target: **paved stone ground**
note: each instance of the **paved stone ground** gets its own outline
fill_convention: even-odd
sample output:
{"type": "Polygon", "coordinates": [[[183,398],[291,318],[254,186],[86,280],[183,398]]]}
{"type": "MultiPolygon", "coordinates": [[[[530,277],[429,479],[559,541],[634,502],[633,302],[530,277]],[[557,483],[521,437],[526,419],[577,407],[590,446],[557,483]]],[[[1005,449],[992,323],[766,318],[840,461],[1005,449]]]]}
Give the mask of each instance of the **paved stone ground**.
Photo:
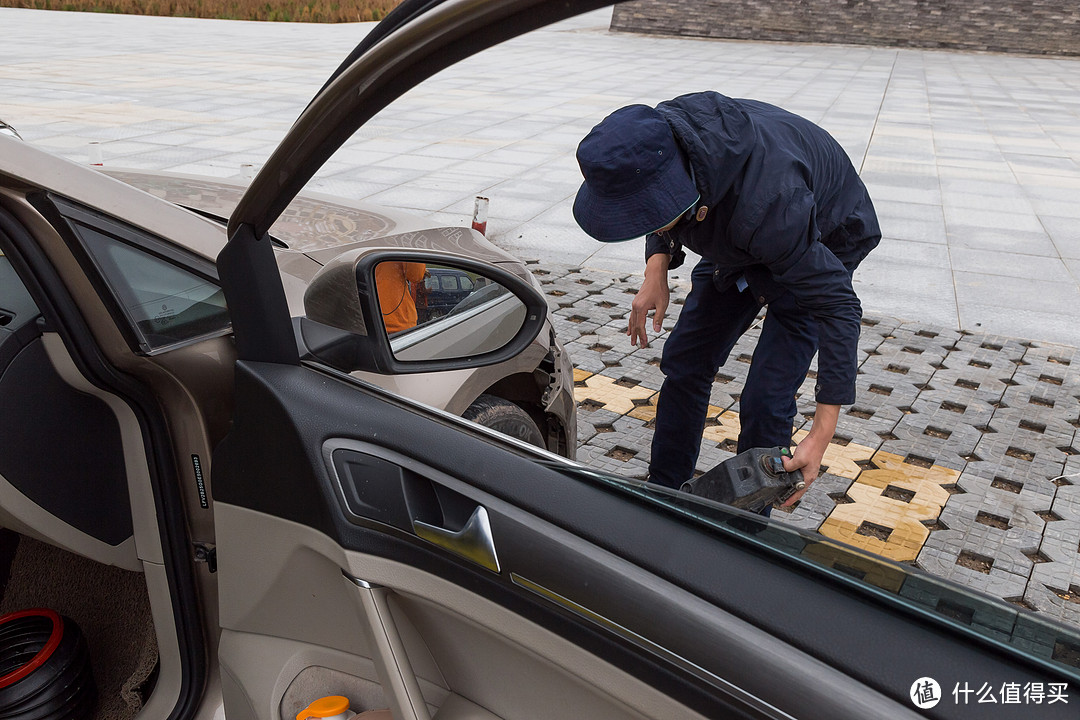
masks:
{"type": "MultiPolygon", "coordinates": [[[[834,441],[824,459],[825,472],[788,515],[775,511],[774,517],[865,549],[1074,624],[1080,624],[1080,356],[1073,347],[954,330],[868,313],[863,319],[857,401],[841,415],[834,441]]],[[[646,348],[632,347],[625,332],[630,304],[641,277],[537,262],[531,267],[547,291],[559,334],[574,362],[579,410],[579,462],[633,478],[646,476],[656,399],[663,379],[658,360],[689,286],[686,271],[673,284],[673,303],[662,334],[646,348]]],[[[702,472],[733,455],[738,431],[739,394],[760,331],[751,329],[716,376],[697,471],[702,472]]],[[[814,408],[812,372],[800,392],[795,438],[799,439],[814,408]]]]}
{"type": "MultiPolygon", "coordinates": [[[[655,103],[683,93],[709,89],[775,103],[821,124],[840,141],[871,192],[886,237],[853,278],[865,307],[944,326],[1080,345],[1080,330],[1074,317],[1080,294],[1080,60],[852,46],[717,41],[609,32],[610,8],[514,39],[449,68],[409,92],[368,123],[318,174],[309,188],[424,214],[437,223],[468,224],[476,195],[490,197],[489,237],[517,255],[614,271],[641,272],[641,245],[593,243],[576,227],[569,208],[581,178],[573,156],[577,142],[604,116],[626,103],[655,103]]],[[[370,28],[370,23],[336,25],[224,21],[0,8],[4,36],[0,61],[0,117],[17,127],[28,142],[82,162],[97,141],[106,165],[238,177],[244,164],[260,166],[329,73],[370,28]]]]}
{"type": "MultiPolygon", "coordinates": [[[[608,33],[609,11],[582,17],[515,40],[459,64],[411,91],[369,124],[319,173],[311,188],[421,213],[440,224],[467,225],[476,194],[491,197],[490,238],[533,264],[547,286],[560,332],[578,368],[582,461],[633,476],[646,471],[663,335],[647,349],[630,348],[624,330],[631,294],[640,283],[641,244],[594,244],[575,227],[568,206],[581,179],[573,160],[574,145],[605,113],[630,102],[654,103],[683,92],[710,89],[777,103],[824,125],[844,145],[875,200],[887,236],[854,277],[868,313],[862,336],[858,402],[844,411],[824,474],[786,520],[1074,623],[1080,623],[1079,361],[1073,347],[980,334],[987,331],[1080,345],[1074,310],[1080,300],[1080,60],[876,48],[706,41],[608,33]]],[[[252,23],[0,9],[5,52],[0,53],[0,114],[34,144],[83,162],[91,142],[99,142],[107,165],[237,177],[244,165],[262,163],[319,84],[370,26],[252,23]]],[[[699,470],[730,456],[738,430],[738,395],[754,348],[751,332],[716,378],[699,470]]],[[[690,272],[680,269],[670,326],[690,272]]],[[[812,408],[811,380],[799,402],[804,413],[812,408]]]]}

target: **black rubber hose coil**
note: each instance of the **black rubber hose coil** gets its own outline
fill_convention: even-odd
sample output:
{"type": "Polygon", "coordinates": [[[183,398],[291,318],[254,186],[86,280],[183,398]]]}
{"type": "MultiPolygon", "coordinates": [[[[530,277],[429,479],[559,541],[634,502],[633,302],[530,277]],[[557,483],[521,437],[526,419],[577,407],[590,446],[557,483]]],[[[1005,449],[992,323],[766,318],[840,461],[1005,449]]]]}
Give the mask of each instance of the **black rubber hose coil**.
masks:
{"type": "Polygon", "coordinates": [[[0,720],[83,720],[92,716],[97,695],[92,675],[88,645],[78,626],[72,620],[48,609],[38,608],[15,612],[0,616],[0,720]]]}

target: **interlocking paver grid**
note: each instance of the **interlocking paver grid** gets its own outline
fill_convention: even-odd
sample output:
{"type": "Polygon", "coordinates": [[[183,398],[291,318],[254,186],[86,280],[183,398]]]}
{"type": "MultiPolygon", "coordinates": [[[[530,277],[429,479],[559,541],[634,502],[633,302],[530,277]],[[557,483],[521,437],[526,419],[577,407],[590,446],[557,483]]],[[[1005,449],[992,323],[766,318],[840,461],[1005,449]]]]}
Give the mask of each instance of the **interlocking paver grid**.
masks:
{"type": "MultiPolygon", "coordinates": [[[[1066,476],[1080,473],[1077,433],[1080,425],[1080,376],[1070,347],[958,331],[868,314],[863,323],[856,402],[845,410],[824,461],[826,471],[792,510],[774,512],[774,518],[822,533],[892,559],[916,564],[929,572],[1066,621],[1080,624],[1080,482],[1066,476]]],[[[597,468],[639,478],[646,477],[655,405],[663,377],[658,364],[666,331],[645,348],[630,346],[624,329],[637,278],[589,270],[589,291],[581,292],[579,268],[539,264],[549,294],[557,291],[561,316],[585,318],[559,327],[578,372],[577,396],[581,413],[579,461],[597,468]],[[601,325],[593,318],[600,298],[609,321],[601,325]]],[[[732,456],[739,430],[738,397],[758,335],[754,330],[740,341],[716,376],[696,473],[732,456]]],[[[796,427],[807,425],[813,410],[811,378],[803,387],[796,427]]],[[[673,280],[673,310],[689,289],[686,282],[673,280]]],[[[1001,618],[980,618],[990,627],[1001,618]]]]}

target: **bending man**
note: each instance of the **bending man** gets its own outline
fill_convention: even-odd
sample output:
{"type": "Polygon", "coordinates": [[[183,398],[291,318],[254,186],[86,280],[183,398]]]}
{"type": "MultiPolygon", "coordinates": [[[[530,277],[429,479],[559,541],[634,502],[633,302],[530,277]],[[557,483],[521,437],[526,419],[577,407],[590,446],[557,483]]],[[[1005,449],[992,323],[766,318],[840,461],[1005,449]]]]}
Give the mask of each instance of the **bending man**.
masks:
{"type": "Polygon", "coordinates": [[[632,343],[647,346],[647,314],[653,312],[653,330],[658,333],[669,302],[668,271],[682,264],[686,247],[702,257],[692,273],[692,286],[676,325],[664,346],[661,368],[665,375],[658,404],[649,480],[672,488],[693,477],[714,375],[763,307],[768,309],[740,402],[741,431],[737,451],[758,447],[790,446],[796,406],[795,396],[817,351],[816,410],[810,432],[785,462],[787,470],[802,469],[807,486],[816,478],[825,451],[834,433],[841,405],[854,402],[861,306],[852,286],[852,272],[881,239],[878,221],[868,193],[843,149],[826,131],[807,120],[772,105],[705,92],[682,96],[656,106],[632,105],[611,113],[580,142],[577,155],[584,180],[574,203],[574,218],[587,233],[600,241],[615,242],[646,236],[646,276],[633,302],[627,331],[632,343]]]}

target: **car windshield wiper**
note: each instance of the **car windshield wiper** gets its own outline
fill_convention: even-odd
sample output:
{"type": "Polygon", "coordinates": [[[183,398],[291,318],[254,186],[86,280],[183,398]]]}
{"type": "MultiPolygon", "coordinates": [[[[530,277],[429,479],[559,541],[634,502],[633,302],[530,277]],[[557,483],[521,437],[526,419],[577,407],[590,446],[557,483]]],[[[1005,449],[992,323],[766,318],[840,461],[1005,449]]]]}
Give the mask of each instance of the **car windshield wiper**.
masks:
{"type": "MultiPolygon", "coordinates": [[[[227,226],[228,219],[214,213],[198,208],[186,205],[179,204],[180,207],[220,224],[223,226],[227,226]]],[[[274,246],[283,249],[289,249],[288,244],[272,235],[267,235],[274,246]]]]}
{"type": "Polygon", "coordinates": [[[21,140],[22,138],[14,128],[6,123],[2,120],[0,120],[0,134],[7,135],[21,140]]]}

